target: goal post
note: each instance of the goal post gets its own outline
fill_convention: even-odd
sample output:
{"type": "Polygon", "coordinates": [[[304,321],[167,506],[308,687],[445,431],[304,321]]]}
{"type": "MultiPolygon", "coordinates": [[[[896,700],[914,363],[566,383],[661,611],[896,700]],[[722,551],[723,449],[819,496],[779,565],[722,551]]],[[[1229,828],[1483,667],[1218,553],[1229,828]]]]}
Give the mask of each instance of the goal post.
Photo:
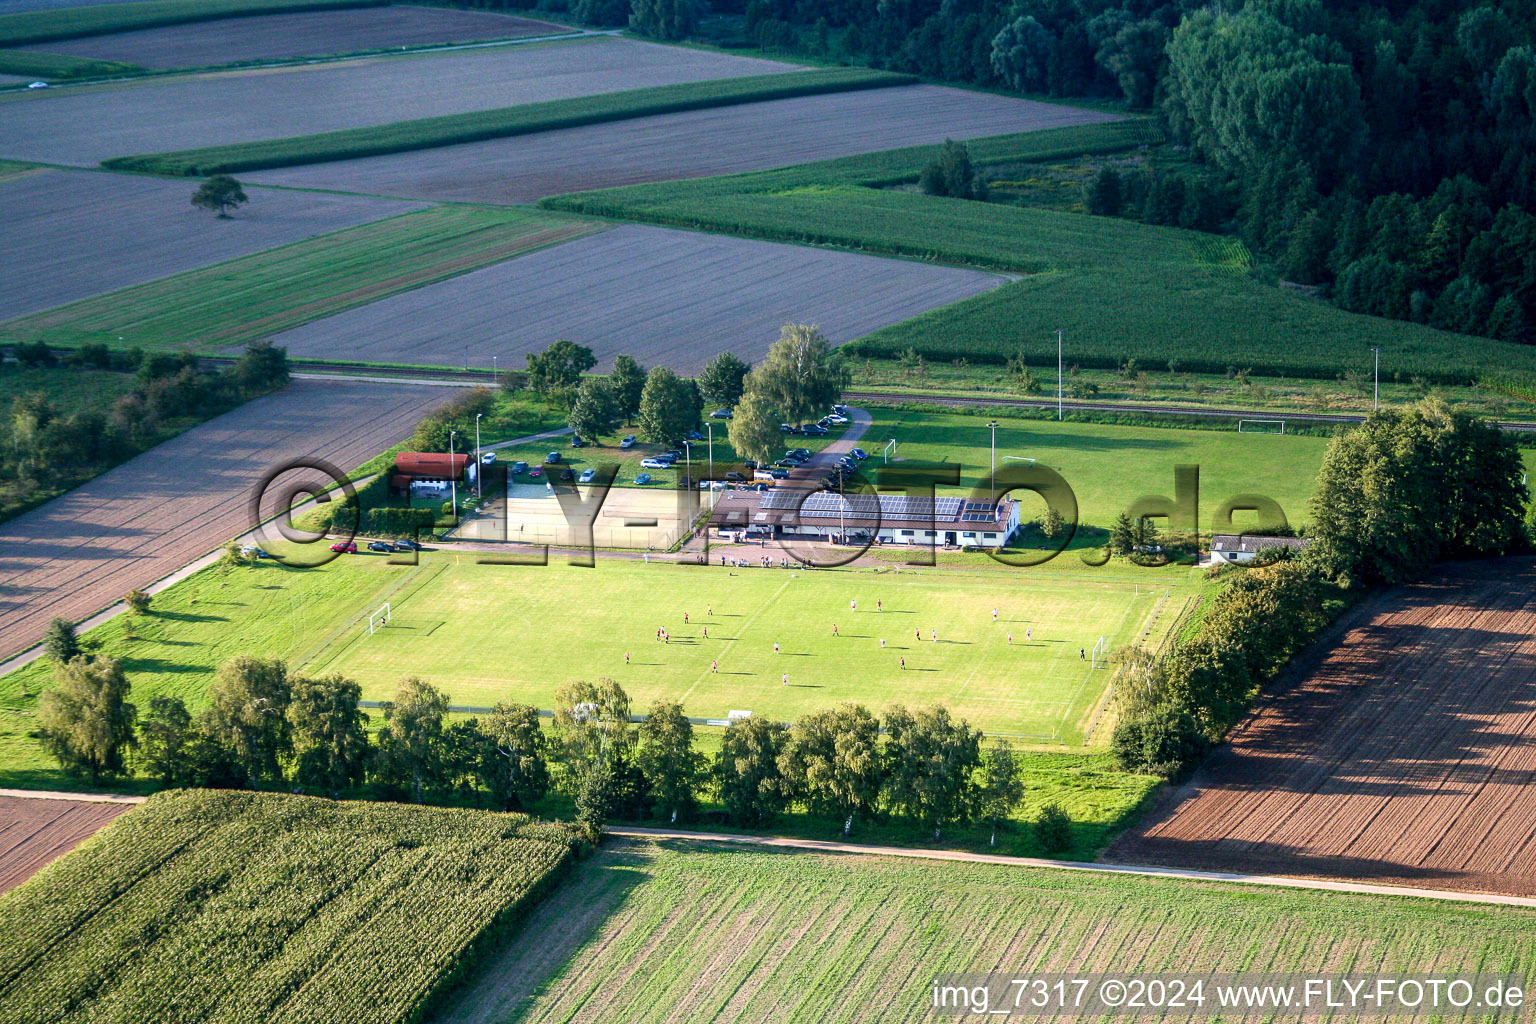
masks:
{"type": "Polygon", "coordinates": [[[893,437],[885,446],[883,450],[883,462],[888,463],[897,446],[897,442],[893,437]]]}
{"type": "Polygon", "coordinates": [[[1033,467],[1036,463],[1036,458],[1010,455],[1005,455],[1002,457],[1005,462],[1011,461],[1020,463],[1027,467],[1033,467]]]}
{"type": "Polygon", "coordinates": [[[1238,432],[1279,434],[1283,435],[1285,431],[1285,419],[1238,419],[1238,432]]]}
{"type": "Polygon", "coordinates": [[[1092,652],[1091,668],[1096,669],[1103,667],[1102,663],[1107,662],[1109,653],[1109,643],[1106,635],[1101,635],[1093,647],[1092,652]]]}
{"type": "Polygon", "coordinates": [[[368,624],[369,635],[373,635],[377,629],[388,625],[391,619],[392,611],[390,603],[385,602],[375,611],[369,615],[368,624]]]}

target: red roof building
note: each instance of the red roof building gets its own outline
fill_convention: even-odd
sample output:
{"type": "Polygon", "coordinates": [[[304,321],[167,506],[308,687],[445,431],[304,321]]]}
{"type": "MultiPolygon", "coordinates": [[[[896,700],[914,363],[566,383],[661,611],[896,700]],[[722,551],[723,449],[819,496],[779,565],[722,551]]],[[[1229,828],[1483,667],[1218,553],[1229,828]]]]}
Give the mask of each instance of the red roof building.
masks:
{"type": "Polygon", "coordinates": [[[442,479],[455,479],[462,476],[469,462],[469,454],[402,452],[395,457],[395,467],[397,474],[419,480],[442,479]]]}

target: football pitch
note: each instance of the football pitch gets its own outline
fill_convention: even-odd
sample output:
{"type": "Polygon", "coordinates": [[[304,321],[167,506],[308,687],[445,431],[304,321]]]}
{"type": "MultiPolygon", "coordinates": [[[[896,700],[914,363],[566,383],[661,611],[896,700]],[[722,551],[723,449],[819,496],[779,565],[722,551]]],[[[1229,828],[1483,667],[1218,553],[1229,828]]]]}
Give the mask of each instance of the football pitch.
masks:
{"type": "MultiPolygon", "coordinates": [[[[1102,654],[1094,668],[1094,648],[1102,636],[1109,650],[1138,640],[1147,629],[1163,634],[1187,599],[1175,584],[1027,575],[1002,571],[734,568],[606,559],[593,568],[478,565],[468,553],[427,558],[415,569],[387,566],[384,559],[347,559],[321,572],[408,574],[389,595],[390,624],[370,630],[365,616],[309,654],[300,668],[311,673],[338,671],[361,682],[366,698],[388,699],[401,676],[417,673],[450,694],[456,705],[487,706],[507,698],[548,708],[555,688],[566,680],[610,676],[623,684],[639,712],[658,698],[678,700],[689,715],[722,719],[733,709],[789,720],[850,700],[872,705],[942,703],[988,732],[1080,744],[1112,674],[1102,654]]],[[[347,608],[347,618],[371,608],[347,608]]]]}

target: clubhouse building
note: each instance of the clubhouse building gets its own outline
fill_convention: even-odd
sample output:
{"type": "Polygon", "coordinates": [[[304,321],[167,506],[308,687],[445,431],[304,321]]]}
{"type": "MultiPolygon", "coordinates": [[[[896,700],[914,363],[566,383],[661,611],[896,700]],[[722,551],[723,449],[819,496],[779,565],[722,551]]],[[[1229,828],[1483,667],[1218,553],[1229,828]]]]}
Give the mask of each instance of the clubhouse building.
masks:
{"type": "Polygon", "coordinates": [[[766,492],[736,490],[722,493],[709,522],[721,538],[742,540],[764,537],[798,537],[853,544],[933,545],[940,547],[1002,547],[1019,526],[1019,504],[1005,498],[996,502],[956,497],[927,497],[865,492],[849,494],[778,487],[766,492]]]}

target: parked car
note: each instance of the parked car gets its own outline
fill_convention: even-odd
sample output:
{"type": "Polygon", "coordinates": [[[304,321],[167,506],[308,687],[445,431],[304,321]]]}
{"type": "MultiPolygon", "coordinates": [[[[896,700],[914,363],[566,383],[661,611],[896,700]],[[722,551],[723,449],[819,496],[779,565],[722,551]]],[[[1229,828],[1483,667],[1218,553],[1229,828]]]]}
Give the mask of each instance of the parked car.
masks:
{"type": "Polygon", "coordinates": [[[802,433],[806,436],[820,436],[825,435],[829,432],[827,428],[817,424],[807,424],[802,429],[802,433]]]}
{"type": "Polygon", "coordinates": [[[415,541],[407,539],[399,539],[394,542],[394,549],[398,551],[417,551],[424,550],[423,546],[415,541]]]}
{"type": "Polygon", "coordinates": [[[685,436],[688,441],[700,441],[705,439],[704,434],[696,430],[690,430],[685,436]]]}
{"type": "Polygon", "coordinates": [[[787,451],[786,454],[804,459],[808,459],[812,454],[810,450],[803,448],[795,448],[787,451]]]}
{"type": "Polygon", "coordinates": [[[240,550],[241,557],[256,559],[263,559],[271,557],[270,555],[258,546],[251,544],[246,544],[240,550]]]}
{"type": "Polygon", "coordinates": [[[847,416],[848,414],[848,407],[844,404],[833,404],[832,409],[833,413],[838,415],[847,416]]]}
{"type": "Polygon", "coordinates": [[[763,471],[768,473],[773,479],[786,479],[789,475],[788,470],[781,468],[772,468],[763,471]]]}
{"type": "Polygon", "coordinates": [[[646,473],[642,473],[635,478],[635,484],[640,485],[644,485],[649,484],[652,480],[651,474],[646,473]]]}
{"type": "Polygon", "coordinates": [[[528,472],[529,477],[536,479],[543,476],[542,468],[538,466],[533,466],[528,472]]]}
{"type": "Polygon", "coordinates": [[[620,441],[620,448],[626,450],[631,449],[635,446],[637,439],[635,435],[627,435],[620,441]]]}
{"type": "Polygon", "coordinates": [[[742,473],[734,471],[730,471],[724,474],[725,479],[732,482],[743,482],[747,479],[742,473]]]}
{"type": "Polygon", "coordinates": [[[666,469],[671,467],[671,461],[658,457],[649,457],[642,460],[641,464],[642,468],[649,469],[666,469]]]}
{"type": "Polygon", "coordinates": [[[576,478],[573,470],[569,468],[566,468],[560,471],[559,478],[562,481],[572,481],[576,478]]]}
{"type": "Polygon", "coordinates": [[[394,550],[393,546],[389,543],[384,541],[375,540],[367,543],[367,549],[374,552],[389,553],[394,550]]]}
{"type": "Polygon", "coordinates": [[[722,408],[711,413],[709,417],[716,419],[726,419],[728,420],[733,418],[733,410],[728,408],[722,408]]]}
{"type": "Polygon", "coordinates": [[[577,435],[572,435],[570,443],[570,447],[575,448],[581,448],[585,446],[585,442],[577,435]]]}
{"type": "Polygon", "coordinates": [[[826,423],[833,425],[846,425],[849,421],[848,417],[841,415],[835,414],[826,418],[826,423]]]}
{"type": "Polygon", "coordinates": [[[795,433],[795,428],[788,424],[781,424],[780,427],[782,433],[791,434],[795,433]]]}
{"type": "Polygon", "coordinates": [[[562,457],[560,451],[550,451],[547,455],[545,460],[546,464],[557,464],[561,462],[562,457]]]}
{"type": "Polygon", "coordinates": [[[856,459],[861,461],[866,459],[870,456],[861,448],[855,447],[851,449],[850,454],[856,459]]]}
{"type": "Polygon", "coordinates": [[[674,461],[682,459],[684,455],[683,451],[679,449],[671,449],[661,453],[661,455],[674,461]]]}
{"type": "Polygon", "coordinates": [[[524,461],[516,461],[513,465],[511,471],[513,475],[521,474],[528,471],[528,464],[524,461]]]}
{"type": "Polygon", "coordinates": [[[34,81],[29,84],[27,88],[33,90],[49,88],[49,83],[42,81],[34,81]]]}
{"type": "Polygon", "coordinates": [[[497,460],[497,452],[493,451],[489,451],[484,453],[481,458],[482,465],[489,466],[494,464],[497,460]]]}
{"type": "Polygon", "coordinates": [[[347,541],[334,543],[330,547],[331,551],[337,553],[357,553],[358,550],[355,542],[347,541]]]}
{"type": "Polygon", "coordinates": [[[595,478],[596,473],[594,468],[588,468],[582,472],[577,482],[584,484],[591,483],[595,478]]]}
{"type": "Polygon", "coordinates": [[[748,485],[745,489],[761,492],[766,492],[772,489],[772,485],[765,482],[758,482],[748,485]]]}

